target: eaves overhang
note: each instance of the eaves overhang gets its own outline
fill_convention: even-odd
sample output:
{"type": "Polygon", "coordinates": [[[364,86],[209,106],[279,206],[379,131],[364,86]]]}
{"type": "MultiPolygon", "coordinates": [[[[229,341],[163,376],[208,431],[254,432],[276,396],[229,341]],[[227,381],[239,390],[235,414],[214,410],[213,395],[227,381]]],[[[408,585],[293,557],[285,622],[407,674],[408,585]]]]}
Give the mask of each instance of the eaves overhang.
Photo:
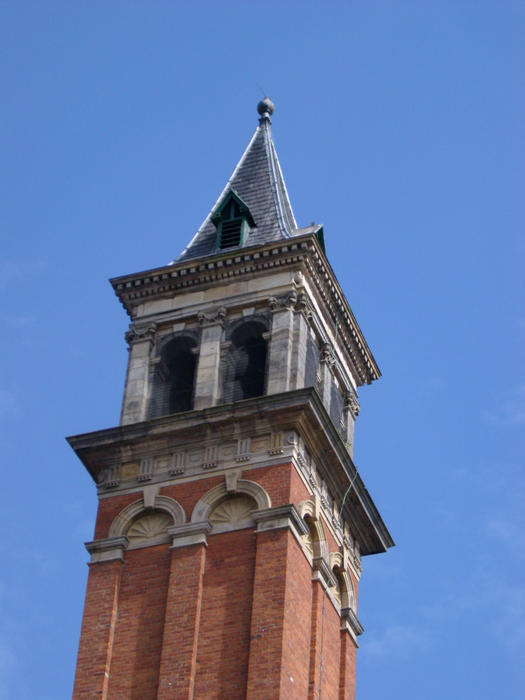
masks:
{"type": "Polygon", "coordinates": [[[241,277],[245,278],[265,274],[279,268],[288,267],[295,269],[306,268],[330,315],[341,346],[345,348],[356,371],[358,385],[369,383],[380,377],[381,373],[347,300],[315,234],[310,233],[270,244],[241,248],[137,273],[114,278],[110,281],[117,296],[131,318],[135,319],[137,307],[148,300],[155,298],[166,298],[192,290],[203,289],[241,277]]]}
{"type": "Polygon", "coordinates": [[[232,436],[232,421],[242,429],[253,430],[254,420],[262,420],[280,430],[295,430],[300,434],[316,463],[320,476],[326,483],[336,502],[340,505],[351,482],[352,487],[345,501],[342,515],[357,538],[363,555],[385,552],[394,543],[342,440],[325,409],[315,389],[309,388],[245,400],[204,409],[175,414],[141,422],[70,437],[68,441],[94,480],[98,482],[102,470],[122,459],[122,454],[139,449],[155,450],[168,444],[208,439],[210,432],[218,436],[232,436]]]}

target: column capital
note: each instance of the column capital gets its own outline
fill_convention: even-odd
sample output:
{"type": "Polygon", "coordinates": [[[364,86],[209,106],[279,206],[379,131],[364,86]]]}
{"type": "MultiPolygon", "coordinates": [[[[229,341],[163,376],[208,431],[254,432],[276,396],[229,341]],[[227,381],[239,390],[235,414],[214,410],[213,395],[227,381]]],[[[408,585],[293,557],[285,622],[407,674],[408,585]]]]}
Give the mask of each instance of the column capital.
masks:
{"type": "Polygon", "coordinates": [[[125,339],[129,346],[136,342],[147,341],[153,342],[157,328],[157,323],[152,322],[144,324],[130,324],[128,331],[125,334],[125,339]]]}
{"type": "Polygon", "coordinates": [[[227,311],[226,307],[222,306],[217,308],[209,310],[205,312],[200,312],[198,315],[198,320],[202,328],[203,327],[218,325],[224,327],[225,322],[227,315],[227,311]]]}

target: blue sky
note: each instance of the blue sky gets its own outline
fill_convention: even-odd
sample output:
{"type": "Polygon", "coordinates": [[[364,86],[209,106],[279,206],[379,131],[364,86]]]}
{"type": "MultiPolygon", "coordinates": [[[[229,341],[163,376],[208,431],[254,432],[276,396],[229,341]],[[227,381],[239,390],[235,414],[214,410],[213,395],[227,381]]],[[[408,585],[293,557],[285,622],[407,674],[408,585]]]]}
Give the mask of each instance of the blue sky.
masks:
{"type": "Polygon", "coordinates": [[[0,1],[1,152],[0,267],[2,342],[0,401],[3,496],[0,555],[0,700],[70,698],[87,572],[84,541],[91,539],[96,507],[95,489],[63,437],[117,424],[127,356],[123,335],[128,322],[106,279],[165,264],[179,254],[210,209],[257,124],[256,103],[267,92],[275,102],[273,134],[298,223],[324,222],[327,253],[384,376],[360,391],[361,411],[356,430],[356,463],[398,546],[385,555],[365,558],[358,614],[365,628],[358,657],[357,699],[456,700],[524,697],[525,569],[523,434],[525,411],[523,269],[525,91],[523,82],[525,11],[523,2],[452,1],[268,2],[12,2],[0,1]]]}

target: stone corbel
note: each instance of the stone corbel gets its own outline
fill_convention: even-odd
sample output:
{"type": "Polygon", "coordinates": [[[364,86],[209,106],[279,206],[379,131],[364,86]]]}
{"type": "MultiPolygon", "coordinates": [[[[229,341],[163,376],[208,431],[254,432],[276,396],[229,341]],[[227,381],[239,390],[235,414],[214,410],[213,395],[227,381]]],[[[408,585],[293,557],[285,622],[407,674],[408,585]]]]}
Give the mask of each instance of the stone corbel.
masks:
{"type": "Polygon", "coordinates": [[[328,342],[324,342],[321,346],[320,353],[320,363],[325,364],[330,367],[334,365],[336,361],[334,350],[332,345],[328,342]]]}
{"type": "Polygon", "coordinates": [[[211,531],[212,527],[211,523],[207,520],[201,522],[187,523],[180,525],[172,526],[167,528],[167,533],[172,539],[171,548],[179,548],[192,545],[201,544],[207,546],[207,534],[211,531]]]}
{"type": "Polygon", "coordinates": [[[128,538],[122,534],[121,536],[109,537],[85,543],[86,548],[91,557],[90,564],[96,564],[104,562],[118,560],[123,561],[124,557],[124,552],[128,546],[128,538]]]}
{"type": "Polygon", "coordinates": [[[359,414],[360,410],[360,406],[357,399],[357,395],[352,391],[346,391],[344,398],[344,408],[349,411],[352,415],[355,420],[359,414]]]}

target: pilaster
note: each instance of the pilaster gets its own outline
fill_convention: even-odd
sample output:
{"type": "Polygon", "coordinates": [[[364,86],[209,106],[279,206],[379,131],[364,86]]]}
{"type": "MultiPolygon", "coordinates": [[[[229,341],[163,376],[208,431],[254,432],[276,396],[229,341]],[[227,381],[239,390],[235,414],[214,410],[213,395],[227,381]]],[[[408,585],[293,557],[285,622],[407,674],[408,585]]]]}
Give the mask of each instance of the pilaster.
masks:
{"type": "Polygon", "coordinates": [[[172,549],[168,589],[159,676],[157,700],[191,700],[194,696],[194,690],[196,670],[197,648],[200,626],[206,547],[203,542],[172,549]]]}
{"type": "Polygon", "coordinates": [[[200,313],[198,317],[202,328],[202,332],[194,395],[194,408],[198,409],[217,405],[220,393],[219,375],[220,363],[220,352],[224,323],[227,311],[223,306],[205,313],[200,313]]]}
{"type": "Polygon", "coordinates": [[[154,341],[157,328],[155,322],[146,324],[132,324],[126,335],[126,340],[129,345],[129,356],[121,418],[122,425],[143,421],[146,416],[146,408],[149,390],[149,369],[151,348],[154,341]]]}
{"type": "Polygon", "coordinates": [[[288,391],[290,387],[291,366],[293,345],[293,319],[294,315],[293,308],[298,296],[293,291],[283,297],[271,297],[268,302],[272,312],[271,336],[269,350],[267,394],[273,394],[288,391]]]}

